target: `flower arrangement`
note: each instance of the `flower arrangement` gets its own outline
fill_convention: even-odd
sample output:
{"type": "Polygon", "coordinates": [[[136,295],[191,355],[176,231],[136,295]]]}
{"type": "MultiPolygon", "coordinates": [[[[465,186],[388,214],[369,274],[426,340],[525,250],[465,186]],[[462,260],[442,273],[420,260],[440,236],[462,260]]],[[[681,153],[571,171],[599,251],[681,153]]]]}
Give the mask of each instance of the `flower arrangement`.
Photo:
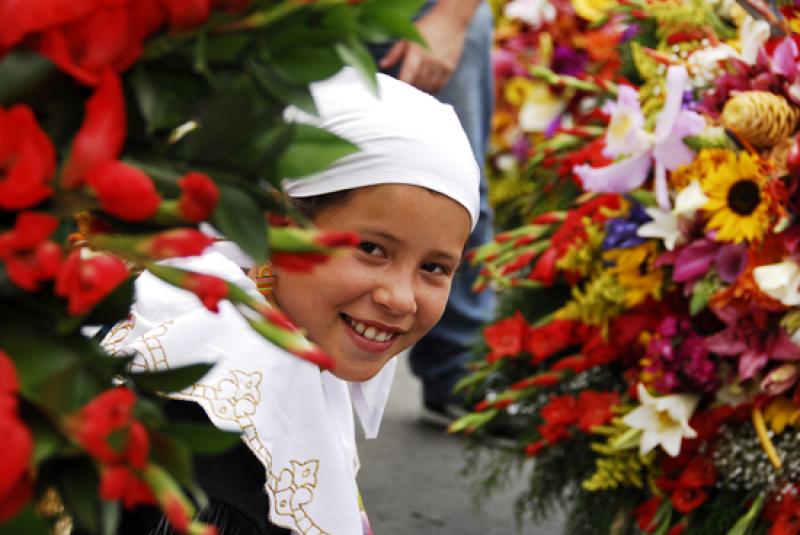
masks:
{"type": "MultiPolygon", "coordinates": [[[[519,463],[529,468],[530,485],[516,505],[537,518],[562,505],[566,496],[566,533],[746,534],[783,535],[800,531],[798,432],[800,421],[800,267],[798,263],[798,187],[800,176],[797,7],[790,3],[619,0],[597,19],[593,28],[622,28],[621,74],[598,90],[586,87],[579,119],[584,135],[556,159],[571,166],[558,172],[560,181],[581,184],[577,194],[564,190],[541,207],[517,202],[517,222],[473,254],[473,262],[484,265],[482,285],[493,285],[503,296],[499,319],[484,329],[483,358],[459,388],[477,401],[473,411],[452,424],[451,431],[465,433],[480,447],[494,431],[511,435],[517,444],[508,451],[488,452],[491,477],[519,463]]],[[[534,154],[525,162],[531,169],[549,168],[553,163],[534,154]]],[[[565,107],[556,121],[567,124],[576,114],[565,107]]],[[[538,76],[539,65],[522,65],[528,77],[538,76]]]]}
{"type": "Polygon", "coordinates": [[[240,437],[206,426],[172,422],[163,413],[157,392],[181,390],[206,374],[209,365],[137,373],[128,366],[130,358],[109,358],[92,334],[126,317],[132,298],[132,278],[143,269],[194,294],[213,312],[223,298],[235,304],[258,333],[300,357],[328,367],[332,362],[280,313],[219,278],[180,270],[157,261],[171,257],[197,255],[216,240],[199,226],[208,223],[261,264],[268,257],[292,270],[308,270],[356,238],[350,234],[316,232],[286,201],[280,190],[280,180],[316,172],[357,148],[322,129],[285,123],[282,112],[289,103],[315,114],[308,86],[350,63],[364,74],[365,83],[374,83],[375,67],[363,43],[394,38],[419,39],[410,20],[420,2],[252,0],[35,0],[23,2],[0,0],[0,437],[3,443],[3,467],[0,471],[0,525],[14,533],[116,532],[120,508],[157,503],[178,533],[215,533],[215,529],[192,518],[205,499],[192,479],[191,453],[212,453],[233,445],[240,437]]]}

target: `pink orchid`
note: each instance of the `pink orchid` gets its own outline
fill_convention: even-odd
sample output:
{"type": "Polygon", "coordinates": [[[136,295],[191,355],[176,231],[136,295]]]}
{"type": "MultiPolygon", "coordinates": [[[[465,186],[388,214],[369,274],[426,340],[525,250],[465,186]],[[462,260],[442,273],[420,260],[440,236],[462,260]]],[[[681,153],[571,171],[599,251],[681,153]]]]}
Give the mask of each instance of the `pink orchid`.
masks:
{"type": "Polygon", "coordinates": [[[602,168],[595,168],[585,164],[576,166],[573,171],[581,180],[586,191],[613,193],[626,193],[641,186],[646,180],[650,170],[655,163],[655,193],[660,207],[669,211],[670,205],[665,173],[692,161],[695,153],[682,142],[685,137],[700,133],[706,127],[702,115],[682,108],[684,89],[688,80],[688,73],[683,66],[673,66],[668,69],[666,80],[667,91],[664,105],[657,117],[655,130],[652,134],[642,128],[645,122],[638,103],[638,95],[632,88],[620,87],[617,103],[608,106],[612,116],[606,135],[607,155],[620,156],[627,153],[627,157],[602,168]]]}

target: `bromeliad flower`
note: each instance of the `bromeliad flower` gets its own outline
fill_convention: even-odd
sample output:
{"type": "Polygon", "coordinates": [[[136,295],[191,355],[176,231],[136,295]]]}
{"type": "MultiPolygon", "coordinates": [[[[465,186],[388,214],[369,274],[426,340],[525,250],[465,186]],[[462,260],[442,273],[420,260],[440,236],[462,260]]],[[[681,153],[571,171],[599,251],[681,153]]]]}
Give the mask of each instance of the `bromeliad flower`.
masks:
{"type": "Polygon", "coordinates": [[[680,452],[682,438],[693,438],[697,436],[696,431],[689,426],[689,420],[696,407],[699,400],[699,396],[688,394],[679,394],[657,397],[652,397],[641,382],[638,386],[638,395],[641,405],[626,415],[622,420],[626,425],[643,431],[640,441],[640,452],[643,456],[659,444],[671,457],[676,457],[680,452]]]}
{"type": "Polygon", "coordinates": [[[705,121],[699,114],[682,108],[683,95],[688,78],[687,70],[679,65],[668,68],[666,81],[667,91],[664,106],[657,117],[655,132],[649,133],[643,128],[644,118],[638,105],[638,93],[633,89],[620,87],[617,103],[608,107],[611,114],[611,122],[606,134],[606,150],[609,155],[616,156],[629,155],[623,159],[605,167],[595,168],[585,165],[576,166],[573,171],[581,180],[585,189],[589,191],[626,193],[642,185],[646,179],[651,168],[655,162],[655,190],[659,206],[666,210],[670,206],[666,181],[666,172],[692,161],[694,153],[683,142],[684,137],[700,133],[705,127],[705,121]]]}

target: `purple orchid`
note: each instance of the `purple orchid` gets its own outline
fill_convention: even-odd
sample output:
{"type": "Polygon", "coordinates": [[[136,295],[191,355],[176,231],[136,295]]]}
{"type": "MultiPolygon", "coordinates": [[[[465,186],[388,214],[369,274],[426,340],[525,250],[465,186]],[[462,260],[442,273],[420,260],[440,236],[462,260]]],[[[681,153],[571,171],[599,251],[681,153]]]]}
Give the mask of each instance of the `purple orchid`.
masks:
{"type": "Polygon", "coordinates": [[[638,94],[632,87],[620,86],[617,103],[608,105],[607,110],[611,112],[611,119],[606,135],[606,154],[616,157],[628,156],[603,168],[595,168],[585,164],[576,166],[573,171],[581,180],[586,191],[613,193],[626,193],[641,186],[647,178],[650,170],[655,163],[655,194],[660,207],[669,211],[670,205],[665,172],[691,162],[695,153],[682,142],[685,137],[698,134],[705,128],[705,120],[697,113],[683,108],[684,90],[688,80],[688,73],[683,66],[673,66],[668,69],[666,80],[667,91],[664,106],[657,116],[655,132],[651,133],[643,129],[644,120],[638,101],[638,94]]]}
{"type": "Polygon", "coordinates": [[[693,282],[706,274],[713,264],[717,273],[723,281],[729,284],[734,282],[746,265],[747,259],[747,251],[745,246],[741,244],[723,244],[710,239],[704,238],[695,241],[677,251],[674,260],[673,280],[677,282],[693,282]]]}

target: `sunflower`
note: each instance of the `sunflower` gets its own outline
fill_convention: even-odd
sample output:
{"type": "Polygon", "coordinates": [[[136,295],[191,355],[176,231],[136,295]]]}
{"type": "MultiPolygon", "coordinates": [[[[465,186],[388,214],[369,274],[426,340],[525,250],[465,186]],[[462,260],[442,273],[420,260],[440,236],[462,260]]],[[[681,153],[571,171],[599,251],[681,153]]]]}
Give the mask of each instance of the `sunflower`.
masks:
{"type": "Polygon", "coordinates": [[[625,249],[614,249],[606,251],[603,255],[604,260],[614,263],[608,270],[615,276],[619,284],[625,291],[625,304],[630,307],[636,306],[651,296],[656,299],[660,299],[663,281],[663,275],[662,270],[653,266],[653,262],[658,257],[657,244],[653,240],[634,247],[625,249]]]}
{"type": "Polygon", "coordinates": [[[767,187],[769,178],[765,172],[765,164],[756,157],[742,151],[737,154],[729,152],[726,159],[710,170],[702,178],[702,187],[709,199],[702,209],[711,216],[705,228],[717,230],[716,240],[739,243],[746,240],[751,242],[761,240],[769,229],[772,217],[774,199],[767,187]]]}

